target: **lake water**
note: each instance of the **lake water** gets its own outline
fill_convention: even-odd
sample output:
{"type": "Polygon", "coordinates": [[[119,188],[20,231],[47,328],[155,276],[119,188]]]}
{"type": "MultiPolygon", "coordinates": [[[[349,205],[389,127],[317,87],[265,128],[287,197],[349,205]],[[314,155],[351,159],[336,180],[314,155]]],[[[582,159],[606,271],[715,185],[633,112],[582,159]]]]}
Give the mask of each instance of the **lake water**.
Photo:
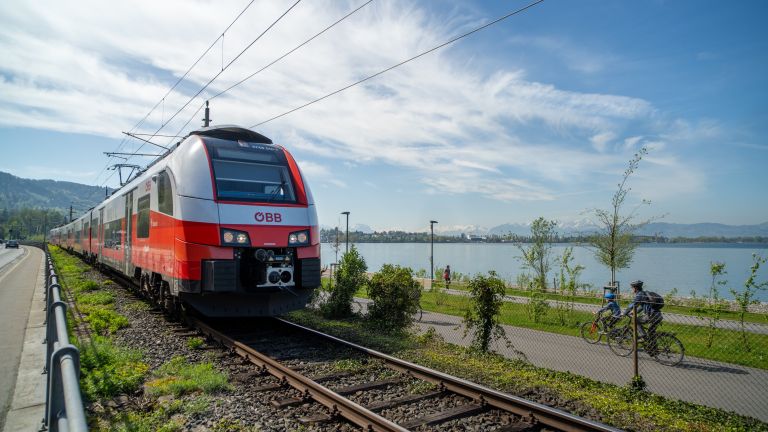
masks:
{"type": "MultiPolygon", "coordinates": [[[[620,282],[622,291],[629,289],[629,281],[642,279],[647,289],[663,294],[677,287],[680,296],[690,296],[693,289],[700,296],[708,292],[711,281],[709,270],[710,262],[717,261],[726,263],[728,286],[740,291],[749,274],[753,252],[768,258],[768,244],[691,244],[669,245],[647,244],[638,246],[629,269],[619,270],[617,278],[620,282]]],[[[494,270],[504,279],[514,283],[518,275],[524,272],[519,260],[520,252],[516,245],[505,243],[452,243],[434,245],[435,268],[441,268],[448,264],[454,271],[469,275],[494,270]]],[[[378,271],[383,264],[396,264],[410,267],[414,270],[430,268],[430,243],[360,243],[355,245],[366,260],[369,271],[378,271]]],[[[600,290],[610,279],[610,271],[596,261],[591,251],[584,247],[574,246],[574,262],[585,267],[580,278],[581,282],[592,284],[594,288],[600,290]]],[[[322,247],[322,266],[336,261],[336,255],[330,244],[324,243],[322,247]]],[[[568,245],[555,245],[552,250],[553,262],[568,245]]],[[[758,271],[758,281],[768,280],[768,264],[758,271]]],[[[762,290],[757,297],[759,301],[768,302],[768,292],[762,290]]],[[[549,278],[550,282],[559,272],[559,267],[554,263],[549,278]]],[[[725,298],[733,298],[727,289],[721,289],[721,295],[725,298]]],[[[343,242],[339,251],[339,257],[345,251],[343,242]]]]}

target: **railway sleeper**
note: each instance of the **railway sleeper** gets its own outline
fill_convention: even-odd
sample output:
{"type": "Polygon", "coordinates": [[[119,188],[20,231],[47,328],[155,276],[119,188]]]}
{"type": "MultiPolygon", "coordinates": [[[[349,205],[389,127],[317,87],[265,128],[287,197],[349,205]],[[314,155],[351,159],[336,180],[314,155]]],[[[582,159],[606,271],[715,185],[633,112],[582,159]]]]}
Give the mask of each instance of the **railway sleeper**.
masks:
{"type": "Polygon", "coordinates": [[[401,426],[407,429],[412,429],[424,425],[430,426],[434,425],[455,419],[472,416],[480,413],[486,410],[487,407],[480,404],[470,403],[468,404],[462,405],[443,411],[410,420],[400,425],[401,426]]]}
{"type": "Polygon", "coordinates": [[[336,393],[340,395],[346,395],[353,394],[359,391],[364,391],[388,386],[401,383],[404,381],[400,378],[392,378],[383,380],[364,383],[345,387],[333,390],[336,393]]]}
{"type": "Polygon", "coordinates": [[[428,399],[438,397],[444,393],[441,391],[436,391],[428,393],[409,395],[394,399],[376,402],[365,407],[371,411],[379,411],[394,408],[403,405],[422,401],[428,399]]]}

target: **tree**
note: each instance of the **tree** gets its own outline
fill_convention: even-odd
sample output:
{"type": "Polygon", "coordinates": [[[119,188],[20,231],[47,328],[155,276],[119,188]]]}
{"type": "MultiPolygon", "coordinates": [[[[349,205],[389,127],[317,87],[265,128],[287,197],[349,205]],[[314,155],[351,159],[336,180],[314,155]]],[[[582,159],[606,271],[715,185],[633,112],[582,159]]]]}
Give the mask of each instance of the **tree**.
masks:
{"type": "Polygon", "coordinates": [[[757,273],[761,265],[766,263],[766,259],[756,254],[753,254],[753,263],[750,269],[750,275],[744,284],[744,291],[738,292],[731,287],[730,291],[739,306],[739,314],[743,348],[748,351],[750,350],[747,334],[745,327],[744,319],[750,305],[760,303],[755,297],[758,291],[768,289],[768,281],[756,282],[757,273]]]}
{"type": "Polygon", "coordinates": [[[518,242],[517,246],[522,254],[522,259],[524,267],[533,271],[534,275],[533,282],[536,287],[542,290],[546,289],[548,274],[551,267],[551,254],[552,244],[555,240],[555,235],[556,221],[549,221],[542,217],[539,217],[531,223],[531,243],[524,245],[518,242]]]}
{"type": "Polygon", "coordinates": [[[471,302],[470,306],[466,311],[463,321],[465,326],[464,336],[470,331],[474,332],[472,347],[480,352],[487,352],[492,339],[506,338],[504,330],[499,321],[499,316],[505,292],[505,283],[497,277],[495,272],[491,271],[488,276],[476,275],[469,283],[471,302]]]}
{"type": "MultiPolygon", "coordinates": [[[[632,261],[636,245],[632,240],[632,233],[642,226],[648,224],[651,220],[634,223],[637,209],[623,216],[622,211],[627,195],[631,189],[627,184],[629,177],[634,173],[643,157],[647,154],[647,148],[643,146],[630,161],[617,190],[612,197],[610,210],[596,209],[592,210],[600,227],[599,232],[589,238],[589,243],[594,249],[594,253],[597,260],[609,268],[611,272],[611,285],[616,287],[616,273],[617,269],[627,268],[632,261]]],[[[649,204],[649,201],[643,200],[641,204],[649,204]]]]}
{"type": "Polygon", "coordinates": [[[562,297],[567,298],[567,301],[561,300],[556,303],[556,308],[559,320],[562,326],[566,324],[566,317],[572,314],[574,307],[576,292],[581,285],[578,281],[579,276],[585,267],[578,264],[574,264],[573,247],[567,247],[559,258],[560,269],[559,280],[560,281],[559,292],[562,297]]]}
{"type": "Polygon", "coordinates": [[[709,324],[706,344],[707,348],[711,348],[717,328],[717,323],[720,319],[722,312],[726,309],[726,305],[720,300],[719,293],[719,287],[724,287],[728,282],[721,278],[727,273],[725,269],[727,265],[723,262],[710,262],[710,273],[712,280],[707,303],[704,308],[709,314],[708,320],[709,324]]]}
{"type": "Polygon", "coordinates": [[[351,245],[350,250],[343,254],[335,275],[336,285],[331,290],[328,300],[323,304],[322,309],[324,315],[330,318],[341,318],[349,316],[352,314],[351,304],[356,291],[367,283],[367,264],[354,245],[351,245]]]}

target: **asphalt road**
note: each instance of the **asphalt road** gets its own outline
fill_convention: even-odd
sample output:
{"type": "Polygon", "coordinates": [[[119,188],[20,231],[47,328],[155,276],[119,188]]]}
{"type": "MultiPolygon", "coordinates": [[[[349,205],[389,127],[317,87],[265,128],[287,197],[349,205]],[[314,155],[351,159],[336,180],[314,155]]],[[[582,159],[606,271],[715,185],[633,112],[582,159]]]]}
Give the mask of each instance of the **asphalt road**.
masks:
{"type": "Polygon", "coordinates": [[[14,392],[33,293],[36,286],[43,258],[43,252],[36,248],[22,246],[19,250],[0,248],[0,317],[2,321],[0,328],[0,382],[0,430],[3,429],[10,402],[14,392]]]}
{"type": "MultiPolygon", "coordinates": [[[[643,353],[639,353],[639,370],[647,384],[650,391],[667,397],[737,412],[768,422],[768,371],[702,359],[686,357],[680,365],[673,367],[661,365],[643,353]]],[[[633,374],[632,357],[625,358],[614,355],[604,343],[589,345],[581,338],[510,326],[504,326],[507,335],[515,349],[534,365],[554,370],[571,372],[600,381],[621,385],[628,384],[633,374]]],[[[432,326],[446,341],[469,347],[471,336],[464,338],[460,317],[425,311],[419,326],[423,331],[432,326]]],[[[511,358],[517,358],[521,355],[506,347],[504,343],[498,343],[493,346],[494,351],[511,358]]],[[[367,299],[356,299],[365,307],[367,299]]]]}

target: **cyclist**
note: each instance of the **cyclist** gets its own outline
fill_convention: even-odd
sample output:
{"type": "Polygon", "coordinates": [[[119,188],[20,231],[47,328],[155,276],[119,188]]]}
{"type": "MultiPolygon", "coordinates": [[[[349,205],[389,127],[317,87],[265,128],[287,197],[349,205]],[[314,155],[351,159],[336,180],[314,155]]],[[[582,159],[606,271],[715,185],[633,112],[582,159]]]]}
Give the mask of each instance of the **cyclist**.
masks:
{"type": "Polygon", "coordinates": [[[445,282],[445,285],[446,289],[450,287],[451,277],[451,272],[450,265],[447,265],[445,269],[443,274],[443,278],[445,282]]]}
{"type": "Polygon", "coordinates": [[[637,280],[630,283],[635,295],[634,299],[624,311],[624,315],[628,316],[632,310],[633,306],[637,305],[638,314],[637,318],[638,324],[638,337],[645,337],[647,350],[652,354],[656,348],[656,329],[663,320],[663,316],[659,310],[653,306],[652,301],[648,293],[643,290],[643,281],[637,280]],[[642,326],[647,324],[647,330],[642,326]]]}
{"type": "Polygon", "coordinates": [[[616,295],[611,291],[605,293],[604,297],[608,301],[606,305],[602,308],[594,313],[603,323],[605,330],[609,329],[615,325],[622,315],[621,310],[616,300],[616,295]],[[602,314],[608,310],[612,313],[608,316],[603,317],[602,314]]]}

